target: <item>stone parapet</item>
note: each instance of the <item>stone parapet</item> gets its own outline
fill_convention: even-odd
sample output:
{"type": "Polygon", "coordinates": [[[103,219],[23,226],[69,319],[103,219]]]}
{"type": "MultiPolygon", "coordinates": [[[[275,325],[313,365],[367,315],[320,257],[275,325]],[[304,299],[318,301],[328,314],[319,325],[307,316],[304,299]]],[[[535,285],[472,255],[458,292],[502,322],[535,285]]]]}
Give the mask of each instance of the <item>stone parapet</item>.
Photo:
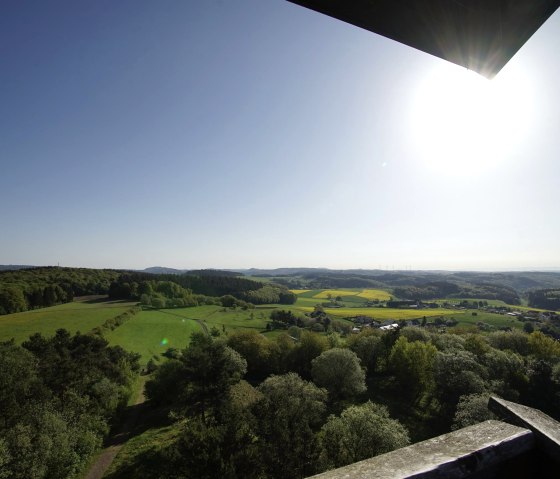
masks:
{"type": "Polygon", "coordinates": [[[486,471],[494,470],[501,464],[531,451],[535,444],[535,437],[531,430],[495,420],[490,420],[424,441],[381,455],[337,469],[313,476],[314,479],[398,479],[413,478],[417,479],[432,478],[461,478],[479,476],[486,471]]]}

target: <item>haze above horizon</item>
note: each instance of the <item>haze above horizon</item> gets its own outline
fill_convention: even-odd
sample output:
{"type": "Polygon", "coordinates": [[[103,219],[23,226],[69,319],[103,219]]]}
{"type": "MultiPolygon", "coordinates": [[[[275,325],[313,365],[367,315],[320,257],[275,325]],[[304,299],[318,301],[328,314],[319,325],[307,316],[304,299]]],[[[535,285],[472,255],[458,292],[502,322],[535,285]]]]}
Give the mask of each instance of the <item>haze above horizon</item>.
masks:
{"type": "Polygon", "coordinates": [[[2,53],[0,129],[1,205],[0,264],[34,264],[141,269],[156,264],[195,268],[282,267],[289,263],[336,269],[488,270],[551,270],[560,264],[560,221],[557,211],[560,170],[560,91],[556,83],[560,75],[560,12],[556,12],[491,82],[424,53],[281,0],[165,2],[103,0],[87,3],[66,1],[4,2],[0,7],[0,49],[2,53]]]}

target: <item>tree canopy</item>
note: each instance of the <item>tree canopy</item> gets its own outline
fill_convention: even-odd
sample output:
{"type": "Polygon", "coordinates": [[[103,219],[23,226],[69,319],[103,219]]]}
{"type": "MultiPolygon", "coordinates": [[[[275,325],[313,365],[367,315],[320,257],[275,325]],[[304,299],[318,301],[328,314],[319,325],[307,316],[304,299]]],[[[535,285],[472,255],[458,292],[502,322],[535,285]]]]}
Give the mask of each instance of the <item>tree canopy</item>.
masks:
{"type": "Polygon", "coordinates": [[[313,380],[318,386],[326,388],[332,401],[333,400],[351,398],[366,390],[365,381],[365,373],[360,364],[360,360],[354,352],[348,349],[334,348],[326,351],[312,361],[312,368],[311,373],[313,380]]]}

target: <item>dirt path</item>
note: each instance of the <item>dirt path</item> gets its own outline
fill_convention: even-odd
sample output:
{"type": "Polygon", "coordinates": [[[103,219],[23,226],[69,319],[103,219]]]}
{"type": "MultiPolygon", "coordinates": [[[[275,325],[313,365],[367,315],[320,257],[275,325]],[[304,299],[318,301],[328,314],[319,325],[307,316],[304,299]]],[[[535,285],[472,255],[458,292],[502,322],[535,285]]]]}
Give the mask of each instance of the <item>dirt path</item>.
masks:
{"type": "Polygon", "coordinates": [[[143,408],[145,399],[144,392],[144,385],[146,381],[143,380],[134,405],[128,407],[125,413],[126,418],[123,424],[115,434],[108,438],[106,442],[106,447],[89,469],[88,473],[84,477],[84,479],[101,479],[122,447],[129,439],[140,414],[143,408]]]}
{"type": "Polygon", "coordinates": [[[196,319],[198,320],[195,320],[201,327],[206,335],[210,335],[209,334],[208,328],[206,324],[203,320],[196,319]]]}

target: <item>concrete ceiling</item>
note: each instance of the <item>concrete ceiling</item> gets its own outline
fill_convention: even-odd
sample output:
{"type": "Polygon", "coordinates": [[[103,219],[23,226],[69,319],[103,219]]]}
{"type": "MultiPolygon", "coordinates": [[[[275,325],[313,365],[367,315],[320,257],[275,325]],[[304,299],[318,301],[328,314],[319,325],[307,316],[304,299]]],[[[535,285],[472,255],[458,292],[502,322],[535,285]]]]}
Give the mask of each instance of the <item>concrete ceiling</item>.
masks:
{"type": "Polygon", "coordinates": [[[294,3],[325,14],[397,41],[475,71],[488,78],[493,78],[533,34],[555,11],[560,5],[560,0],[288,0],[294,3]]]}

